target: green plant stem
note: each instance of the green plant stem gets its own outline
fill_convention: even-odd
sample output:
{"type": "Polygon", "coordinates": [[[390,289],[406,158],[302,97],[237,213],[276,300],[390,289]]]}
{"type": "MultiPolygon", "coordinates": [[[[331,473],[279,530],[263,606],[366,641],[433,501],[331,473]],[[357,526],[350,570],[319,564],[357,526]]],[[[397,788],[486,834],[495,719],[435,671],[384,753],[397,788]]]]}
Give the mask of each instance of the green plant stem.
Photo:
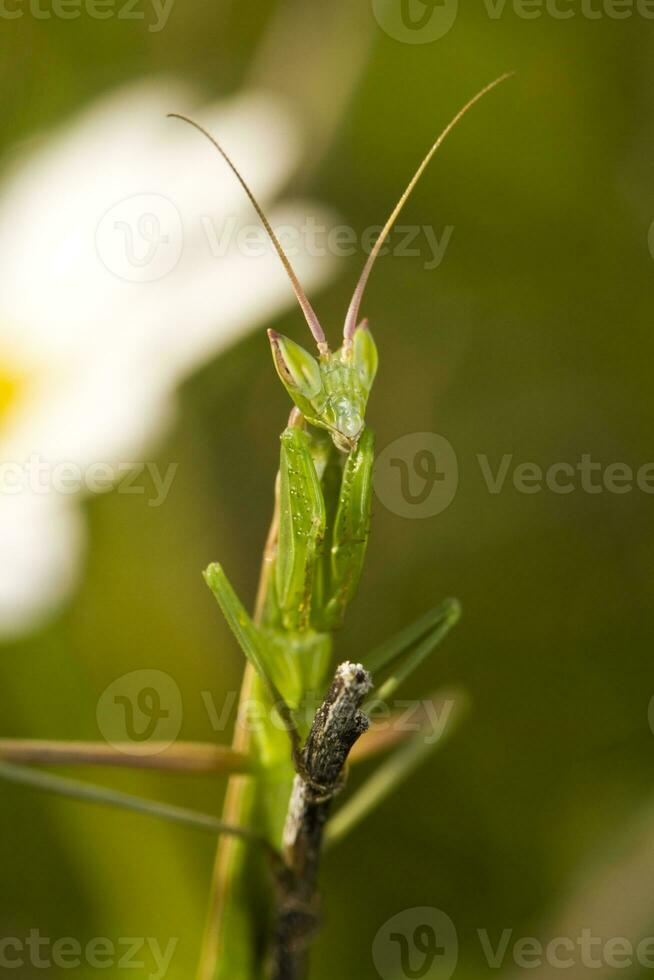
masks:
{"type": "Polygon", "coordinates": [[[129,742],[109,744],[98,742],[62,741],[18,739],[0,739],[0,759],[23,764],[68,765],[84,765],[147,769],[193,773],[217,772],[226,774],[252,772],[253,764],[247,756],[228,747],[206,743],[180,742],[170,745],[150,741],[144,744],[129,742]]]}

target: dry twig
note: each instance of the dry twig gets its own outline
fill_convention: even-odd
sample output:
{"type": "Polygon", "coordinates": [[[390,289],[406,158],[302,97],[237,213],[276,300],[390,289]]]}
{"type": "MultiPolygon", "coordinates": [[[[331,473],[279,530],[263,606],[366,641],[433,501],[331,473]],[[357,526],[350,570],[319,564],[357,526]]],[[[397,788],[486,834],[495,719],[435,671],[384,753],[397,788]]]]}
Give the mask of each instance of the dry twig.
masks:
{"type": "Polygon", "coordinates": [[[359,709],[372,685],[371,677],[361,665],[346,662],[339,666],[327,695],[316,715],[302,754],[302,770],[295,779],[284,832],[284,855],[286,868],[278,881],[279,897],[270,972],[272,980],[301,980],[306,974],[307,950],[317,924],[316,885],[323,835],[332,800],[342,787],[342,772],[350,750],[356,741],[368,728],[368,719],[359,709]]]}

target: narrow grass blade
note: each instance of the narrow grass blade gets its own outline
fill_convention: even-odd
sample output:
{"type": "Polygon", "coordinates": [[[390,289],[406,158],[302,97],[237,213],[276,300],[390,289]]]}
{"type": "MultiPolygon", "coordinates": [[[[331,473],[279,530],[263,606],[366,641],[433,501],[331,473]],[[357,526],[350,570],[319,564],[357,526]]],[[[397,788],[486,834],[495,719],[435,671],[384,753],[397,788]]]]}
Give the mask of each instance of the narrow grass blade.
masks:
{"type": "Polygon", "coordinates": [[[425,635],[441,625],[448,624],[450,628],[457,622],[461,614],[461,606],[457,599],[449,598],[424,614],[408,626],[391,637],[379,646],[365,658],[366,669],[373,673],[381,671],[409,649],[425,635]]]}
{"type": "Polygon", "coordinates": [[[393,670],[391,674],[376,691],[376,700],[384,701],[389,698],[406,678],[430,655],[460,618],[461,610],[460,603],[455,599],[448,599],[385,642],[364,660],[364,665],[375,677],[385,668],[404,658],[393,670]]]}
{"type": "Polygon", "coordinates": [[[455,729],[462,716],[465,705],[464,699],[460,699],[451,713],[447,724],[436,739],[427,739],[423,733],[415,734],[376,769],[362,785],[335,814],[328,823],[325,836],[326,846],[330,847],[341,840],[401,785],[455,729]]]}
{"type": "Polygon", "coordinates": [[[215,597],[226,620],[246,657],[252,664],[266,686],[276,710],[282,720],[291,740],[294,756],[300,758],[300,741],[296,725],[289,707],[279,690],[273,677],[274,667],[268,661],[268,651],[257,628],[240,601],[220,564],[212,563],[204,573],[204,578],[215,597]]]}
{"type": "Polygon", "coordinates": [[[149,800],[97,785],[55,775],[12,763],[0,761],[0,778],[13,783],[29,786],[50,793],[84,802],[111,806],[126,810],[220,834],[226,834],[263,843],[263,838],[251,830],[226,824],[212,816],[170,804],[149,800]]]}

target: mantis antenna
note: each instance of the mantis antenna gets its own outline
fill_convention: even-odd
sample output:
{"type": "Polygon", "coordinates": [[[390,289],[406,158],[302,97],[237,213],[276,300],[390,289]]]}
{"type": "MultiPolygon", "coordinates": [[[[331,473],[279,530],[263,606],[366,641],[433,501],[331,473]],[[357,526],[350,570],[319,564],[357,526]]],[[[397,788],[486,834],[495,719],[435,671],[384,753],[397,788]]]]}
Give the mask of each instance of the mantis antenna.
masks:
{"type": "Polygon", "coordinates": [[[373,266],[386,239],[408,198],[434,155],[446,138],[464,116],[475,104],[496,87],[511,76],[513,72],[504,74],[478,92],[456,115],[436,140],[420,165],[387,221],[372,250],[366,262],[354,292],[345,320],[343,336],[346,344],[350,342],[356,329],[360,306],[368,279],[373,266]]]}
{"type": "Polygon", "coordinates": [[[219,152],[234,174],[243,188],[261,221],[274,246],[288,276],[297,299],[313,336],[317,343],[320,353],[329,353],[325,335],[317,316],[302,287],[288,258],[285,253],[267,217],[244,178],[226,152],[214,137],[201,125],[185,115],[178,113],[169,113],[167,117],[180,119],[192,126],[204,135],[219,152]]]}

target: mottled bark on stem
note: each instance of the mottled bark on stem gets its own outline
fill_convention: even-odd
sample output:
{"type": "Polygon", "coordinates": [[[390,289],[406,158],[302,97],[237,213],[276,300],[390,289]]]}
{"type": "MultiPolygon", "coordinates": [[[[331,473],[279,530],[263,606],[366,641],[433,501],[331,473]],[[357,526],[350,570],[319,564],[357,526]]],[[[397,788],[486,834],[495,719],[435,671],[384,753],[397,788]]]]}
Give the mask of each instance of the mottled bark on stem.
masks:
{"type": "Polygon", "coordinates": [[[368,719],[359,708],[373,685],[370,676],[361,665],[346,662],[340,665],[326,697],[317,713],[302,753],[300,770],[295,779],[284,832],[284,848],[285,870],[278,880],[278,904],[270,972],[271,980],[303,980],[306,974],[307,950],[318,924],[316,884],[324,829],[333,798],[342,787],[342,772],[351,748],[368,727],[368,719]]]}

